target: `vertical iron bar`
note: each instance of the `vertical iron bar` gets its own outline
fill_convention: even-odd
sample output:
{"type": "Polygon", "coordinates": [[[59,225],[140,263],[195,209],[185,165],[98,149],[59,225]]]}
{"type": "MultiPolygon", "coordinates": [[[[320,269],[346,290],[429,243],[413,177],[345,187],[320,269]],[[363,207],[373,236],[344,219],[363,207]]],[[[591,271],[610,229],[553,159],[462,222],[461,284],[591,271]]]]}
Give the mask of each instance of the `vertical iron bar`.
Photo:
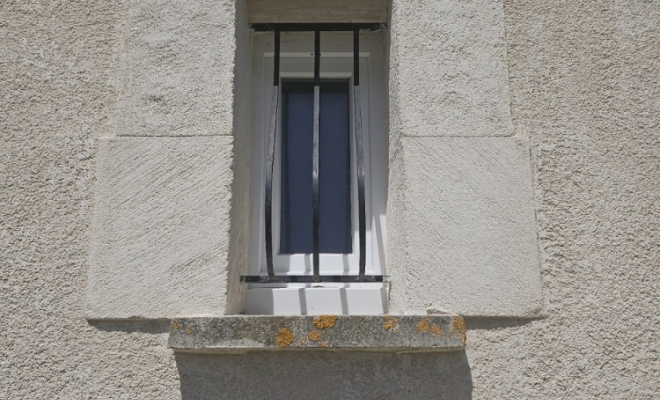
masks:
{"type": "Polygon", "coordinates": [[[353,73],[354,86],[360,86],[359,65],[359,28],[355,28],[353,32],[354,33],[353,38],[353,48],[354,52],[353,57],[353,63],[354,75],[353,73]]]}
{"type": "Polygon", "coordinates": [[[319,124],[320,114],[320,31],[315,29],[314,48],[314,111],[313,115],[314,119],[313,128],[313,169],[312,173],[313,183],[313,280],[320,283],[319,246],[319,226],[320,212],[319,205],[320,201],[319,188],[319,132],[320,128],[319,124]]]}
{"type": "Polygon", "coordinates": [[[273,262],[272,220],[272,187],[274,163],[274,157],[277,127],[277,119],[279,103],[280,47],[280,31],[276,29],[274,33],[274,79],[272,96],[270,122],[267,147],[266,170],[265,195],[265,232],[267,267],[269,282],[275,282],[275,277],[273,262]]]}
{"type": "Polygon", "coordinates": [[[366,220],[365,197],[365,182],[364,159],[364,149],[362,129],[362,122],[360,97],[359,74],[359,28],[354,29],[354,70],[353,74],[354,88],[353,102],[354,106],[355,130],[356,153],[357,163],[357,180],[358,192],[359,214],[359,282],[365,281],[366,260],[366,220]]]}

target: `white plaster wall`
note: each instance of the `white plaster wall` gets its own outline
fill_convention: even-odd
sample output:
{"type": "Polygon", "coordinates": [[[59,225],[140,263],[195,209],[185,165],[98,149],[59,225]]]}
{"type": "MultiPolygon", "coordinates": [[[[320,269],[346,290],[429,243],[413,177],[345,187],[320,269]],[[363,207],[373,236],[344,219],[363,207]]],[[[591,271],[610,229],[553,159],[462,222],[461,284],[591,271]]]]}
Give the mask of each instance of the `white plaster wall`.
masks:
{"type": "Polygon", "coordinates": [[[0,187],[0,318],[4,321],[0,334],[0,399],[180,399],[178,375],[173,355],[166,349],[166,340],[158,323],[137,326],[123,325],[120,332],[110,326],[91,326],[85,318],[85,303],[98,138],[115,134],[120,45],[125,3],[101,1],[38,2],[0,1],[0,187]]]}
{"type": "Polygon", "coordinates": [[[85,297],[98,137],[116,134],[119,58],[126,3],[101,1],[47,2],[0,2],[0,258],[0,399],[148,399],[287,398],[436,398],[457,399],[586,398],[601,399],[656,398],[660,380],[658,337],[660,322],[659,218],[660,140],[658,129],[660,9],[650,1],[556,1],[503,3],[515,134],[530,140],[533,153],[534,185],[542,259],[546,317],[532,321],[468,319],[467,352],[450,354],[304,353],[221,356],[174,356],[165,346],[166,323],[88,323],[85,318],[85,297]]]}

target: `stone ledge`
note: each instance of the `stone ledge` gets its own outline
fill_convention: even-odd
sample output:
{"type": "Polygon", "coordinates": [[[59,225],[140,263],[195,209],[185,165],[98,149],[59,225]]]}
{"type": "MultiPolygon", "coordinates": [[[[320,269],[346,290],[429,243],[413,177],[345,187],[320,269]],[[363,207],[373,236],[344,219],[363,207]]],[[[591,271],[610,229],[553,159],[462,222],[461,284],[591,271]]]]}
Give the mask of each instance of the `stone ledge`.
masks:
{"type": "Polygon", "coordinates": [[[171,321],[168,347],[178,352],[227,352],[232,353],[259,350],[277,350],[300,349],[387,351],[407,352],[418,351],[454,351],[463,349],[465,342],[465,325],[462,317],[458,315],[408,315],[360,316],[332,315],[310,316],[248,316],[239,315],[221,317],[177,318],[171,321]]]}

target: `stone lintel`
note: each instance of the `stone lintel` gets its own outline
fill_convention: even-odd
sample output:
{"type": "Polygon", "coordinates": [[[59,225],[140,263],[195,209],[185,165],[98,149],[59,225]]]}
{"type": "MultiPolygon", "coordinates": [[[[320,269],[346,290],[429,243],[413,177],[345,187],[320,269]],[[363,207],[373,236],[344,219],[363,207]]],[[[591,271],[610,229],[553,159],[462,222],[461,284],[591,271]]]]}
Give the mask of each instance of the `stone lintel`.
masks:
{"type": "Polygon", "coordinates": [[[465,326],[462,316],[446,314],[444,315],[399,315],[365,316],[330,315],[308,316],[236,316],[185,318],[176,318],[171,322],[168,346],[178,352],[211,353],[232,353],[259,350],[280,350],[303,349],[384,351],[408,352],[419,351],[455,351],[464,349],[465,339],[465,326]]]}
{"type": "Polygon", "coordinates": [[[389,2],[385,0],[363,0],[359,1],[341,0],[248,0],[249,18],[249,23],[327,23],[364,22],[377,23],[386,22],[388,17],[388,8],[389,2]]]}

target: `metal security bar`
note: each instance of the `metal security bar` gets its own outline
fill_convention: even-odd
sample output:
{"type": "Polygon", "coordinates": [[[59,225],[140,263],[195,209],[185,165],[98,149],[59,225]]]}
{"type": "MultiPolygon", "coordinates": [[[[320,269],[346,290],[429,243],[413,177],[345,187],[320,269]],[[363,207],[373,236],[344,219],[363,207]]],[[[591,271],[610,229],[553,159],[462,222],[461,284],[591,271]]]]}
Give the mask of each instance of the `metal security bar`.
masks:
{"type": "Polygon", "coordinates": [[[242,276],[240,281],[248,283],[300,282],[304,283],[321,282],[385,282],[385,277],[381,275],[366,275],[366,221],[364,147],[360,98],[359,59],[359,45],[360,31],[382,30],[386,27],[382,24],[252,24],[254,31],[274,31],[274,79],[272,95],[272,103],[267,143],[265,195],[265,231],[267,276],[258,275],[242,276]],[[314,85],[313,138],[312,204],[313,216],[312,225],[313,275],[275,275],[273,261],[272,204],[274,158],[278,120],[280,89],[280,35],[281,31],[303,31],[314,32],[314,85]],[[354,83],[353,94],[354,127],[358,196],[359,242],[359,275],[321,275],[320,270],[319,241],[320,198],[319,191],[319,132],[320,102],[320,47],[322,31],[353,31],[353,51],[354,64],[353,79],[354,83]]]}
{"type": "Polygon", "coordinates": [[[320,198],[319,189],[319,161],[320,153],[319,145],[320,91],[320,31],[315,29],[314,46],[314,100],[313,123],[313,172],[312,170],[313,188],[313,273],[315,282],[320,282],[319,239],[320,198]]]}

